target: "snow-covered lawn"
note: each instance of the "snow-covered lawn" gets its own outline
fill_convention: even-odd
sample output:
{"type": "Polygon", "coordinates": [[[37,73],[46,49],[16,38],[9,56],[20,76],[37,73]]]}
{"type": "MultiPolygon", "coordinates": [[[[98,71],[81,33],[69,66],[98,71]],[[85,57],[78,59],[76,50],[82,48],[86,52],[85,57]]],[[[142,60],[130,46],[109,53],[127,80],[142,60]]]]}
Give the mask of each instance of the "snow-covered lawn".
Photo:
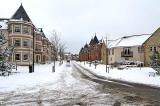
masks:
{"type": "Polygon", "coordinates": [[[93,72],[98,75],[99,75],[112,79],[117,79],[119,80],[131,82],[143,84],[147,84],[152,86],[156,86],[160,87],[160,76],[158,76],[156,75],[155,77],[151,76],[149,78],[149,72],[155,72],[155,70],[152,70],[154,69],[148,67],[138,68],[134,67],[126,69],[120,70],[119,70],[116,68],[111,69],[110,67],[109,71],[110,69],[109,73],[106,73],[106,66],[101,64],[96,67],[96,70],[95,67],[92,63],[91,67],[90,68],[89,64],[85,64],[84,66],[84,62],[79,63],[79,62],[76,63],[80,64],[86,68],[90,69],[93,72]]]}
{"type": "Polygon", "coordinates": [[[18,68],[17,73],[14,73],[13,75],[2,77],[4,76],[0,76],[0,92],[4,92],[15,91],[19,89],[23,89],[35,86],[37,86],[47,83],[55,82],[63,71],[64,68],[66,68],[65,64],[64,64],[60,66],[58,65],[60,64],[56,63],[56,72],[52,72],[52,69],[53,63],[49,64],[39,65],[40,64],[35,65],[35,72],[33,73],[29,73],[29,68],[25,66],[18,66],[18,68]]]}

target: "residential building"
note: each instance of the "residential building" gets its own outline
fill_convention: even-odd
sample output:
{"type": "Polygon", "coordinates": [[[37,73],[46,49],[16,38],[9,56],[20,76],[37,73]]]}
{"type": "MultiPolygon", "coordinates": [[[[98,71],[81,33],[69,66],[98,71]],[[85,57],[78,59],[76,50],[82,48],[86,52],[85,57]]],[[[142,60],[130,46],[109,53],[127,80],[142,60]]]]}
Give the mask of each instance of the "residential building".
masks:
{"type": "Polygon", "coordinates": [[[92,38],[88,46],[87,42],[83,48],[82,47],[79,53],[79,57],[80,61],[91,61],[89,62],[96,61],[101,61],[101,52],[102,42],[98,40],[97,36],[95,34],[94,38],[92,38]]]}
{"type": "Polygon", "coordinates": [[[143,44],[144,58],[144,64],[145,66],[149,66],[152,62],[152,59],[151,61],[150,56],[152,56],[155,50],[156,51],[160,51],[160,28],[159,28],[146,40],[145,41],[143,44]]]}
{"type": "Polygon", "coordinates": [[[14,51],[15,52],[11,54],[9,58],[9,61],[17,64],[18,65],[29,65],[33,63],[33,52],[34,54],[34,59],[35,63],[46,63],[47,61],[51,61],[51,58],[53,54],[52,51],[53,50],[51,46],[53,46],[46,37],[42,29],[36,28],[34,24],[32,22],[22,5],[22,3],[20,6],[10,19],[0,19],[0,27],[1,25],[0,31],[4,31],[3,32],[8,40],[8,45],[6,46],[15,46],[14,51]]]}
{"type": "MultiPolygon", "coordinates": [[[[137,62],[135,61],[144,62],[142,63],[146,62],[144,60],[144,52],[143,43],[152,35],[150,34],[141,34],[143,35],[139,35],[125,36],[115,40],[108,40],[107,43],[108,49],[107,47],[108,55],[108,64],[112,64],[117,62],[128,61],[132,61],[137,62]]],[[[101,58],[105,58],[107,57],[103,57],[101,58]]]]}

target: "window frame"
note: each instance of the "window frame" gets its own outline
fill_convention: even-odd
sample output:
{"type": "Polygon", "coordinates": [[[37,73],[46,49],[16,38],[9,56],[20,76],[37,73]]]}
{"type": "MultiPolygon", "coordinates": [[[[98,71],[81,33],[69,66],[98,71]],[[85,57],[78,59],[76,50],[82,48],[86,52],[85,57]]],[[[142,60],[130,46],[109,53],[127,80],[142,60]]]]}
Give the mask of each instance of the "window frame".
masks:
{"type": "Polygon", "coordinates": [[[153,51],[153,47],[151,45],[149,49],[150,51],[151,53],[153,51]]]}
{"type": "Polygon", "coordinates": [[[28,48],[29,46],[29,40],[23,40],[23,47],[28,48]],[[25,45],[25,41],[27,41],[27,45],[25,45]]]}
{"type": "Polygon", "coordinates": [[[17,47],[21,47],[21,40],[19,39],[15,39],[14,42],[14,46],[17,47]],[[18,43],[15,41],[19,41],[19,45],[15,45],[18,43]]]}
{"type": "Polygon", "coordinates": [[[20,53],[16,53],[15,55],[15,61],[21,61],[21,54],[20,53]],[[17,60],[17,56],[16,55],[19,55],[19,60],[17,60]]]}
{"type": "Polygon", "coordinates": [[[155,52],[157,51],[157,47],[155,45],[153,48],[154,53],[155,52]]]}
{"type": "Polygon", "coordinates": [[[14,25],[14,32],[16,33],[20,33],[21,31],[21,25],[14,25]],[[16,29],[19,28],[19,30],[16,29]]]}
{"type": "Polygon", "coordinates": [[[28,34],[29,33],[29,29],[28,26],[24,25],[23,28],[23,34],[28,34]],[[26,31],[26,29],[27,29],[27,30],[26,31]]]}
{"type": "Polygon", "coordinates": [[[127,47],[126,47],[124,48],[123,49],[124,55],[130,55],[131,53],[131,48],[127,47]]]}
{"type": "Polygon", "coordinates": [[[30,61],[29,60],[29,54],[28,53],[24,53],[23,55],[23,61],[30,61]],[[25,60],[25,57],[24,56],[27,55],[27,60],[25,60]]]}

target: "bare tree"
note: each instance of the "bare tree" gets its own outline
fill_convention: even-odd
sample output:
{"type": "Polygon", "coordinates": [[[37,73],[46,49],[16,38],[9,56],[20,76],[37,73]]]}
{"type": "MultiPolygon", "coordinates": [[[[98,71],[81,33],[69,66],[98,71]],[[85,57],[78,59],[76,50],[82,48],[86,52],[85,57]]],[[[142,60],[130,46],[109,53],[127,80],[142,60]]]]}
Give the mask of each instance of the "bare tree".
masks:
{"type": "Polygon", "coordinates": [[[50,40],[53,45],[55,48],[56,54],[55,52],[56,59],[58,54],[60,57],[60,59],[63,59],[64,55],[64,52],[66,48],[65,43],[61,40],[60,36],[60,32],[59,34],[56,30],[53,30],[51,34],[50,40]]]}
{"type": "Polygon", "coordinates": [[[50,42],[51,40],[51,42],[54,46],[56,50],[56,52],[58,52],[60,47],[60,39],[59,34],[55,31],[57,30],[53,30],[51,34],[50,42]]]}

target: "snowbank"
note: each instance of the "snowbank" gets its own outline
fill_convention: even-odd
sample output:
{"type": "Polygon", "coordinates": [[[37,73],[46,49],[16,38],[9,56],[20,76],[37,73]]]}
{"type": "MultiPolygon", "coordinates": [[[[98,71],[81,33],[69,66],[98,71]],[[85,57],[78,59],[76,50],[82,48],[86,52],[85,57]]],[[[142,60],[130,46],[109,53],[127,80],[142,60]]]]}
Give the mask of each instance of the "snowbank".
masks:
{"type": "Polygon", "coordinates": [[[95,66],[92,64],[90,68],[89,64],[85,64],[85,66],[83,62],[79,63],[78,61],[78,64],[80,64],[84,67],[90,69],[90,70],[98,75],[99,75],[103,76],[107,78],[116,79],[124,81],[132,82],[136,83],[145,84],[153,86],[157,86],[160,87],[160,76],[157,76],[157,75],[154,77],[149,77],[149,72],[154,72],[156,71],[151,68],[147,67],[140,68],[134,67],[126,69],[120,70],[119,70],[116,68],[110,69],[108,74],[107,72],[106,74],[106,66],[104,65],[98,65],[95,70],[95,66]]]}

